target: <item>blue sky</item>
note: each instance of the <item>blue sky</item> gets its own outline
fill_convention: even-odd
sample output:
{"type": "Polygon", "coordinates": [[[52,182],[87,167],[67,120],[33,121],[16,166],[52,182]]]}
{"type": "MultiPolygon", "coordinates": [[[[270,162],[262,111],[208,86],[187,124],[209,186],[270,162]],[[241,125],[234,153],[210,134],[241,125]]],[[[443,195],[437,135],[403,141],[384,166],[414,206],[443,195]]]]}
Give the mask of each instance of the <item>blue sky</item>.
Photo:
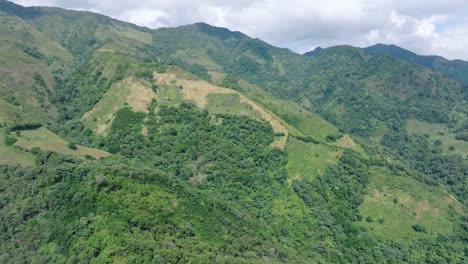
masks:
{"type": "Polygon", "coordinates": [[[232,30],[238,30],[251,36],[260,38],[274,45],[289,48],[300,53],[311,50],[318,46],[325,47],[346,44],[362,47],[378,43],[395,44],[424,55],[431,54],[443,56],[450,59],[468,59],[468,0],[326,0],[237,0],[141,0],[137,1],[125,0],[14,0],[17,4],[28,5],[44,5],[98,12],[118,19],[153,28],[182,25],[197,22],[205,22],[213,25],[226,27],[232,30]]]}

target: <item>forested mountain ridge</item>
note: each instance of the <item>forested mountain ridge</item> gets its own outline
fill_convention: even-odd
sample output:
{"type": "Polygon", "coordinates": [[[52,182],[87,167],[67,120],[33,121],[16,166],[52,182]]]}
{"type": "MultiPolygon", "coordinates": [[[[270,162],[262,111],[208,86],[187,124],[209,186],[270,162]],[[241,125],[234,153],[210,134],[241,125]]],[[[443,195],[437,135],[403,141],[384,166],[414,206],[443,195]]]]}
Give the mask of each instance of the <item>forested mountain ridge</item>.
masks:
{"type": "Polygon", "coordinates": [[[200,23],[174,28],[148,29],[92,13],[44,7],[24,7],[0,0],[1,35],[0,40],[0,124],[0,190],[0,263],[183,263],[187,262],[242,263],[402,263],[462,263],[467,261],[467,145],[466,92],[460,83],[423,67],[390,57],[347,46],[325,49],[310,57],[275,47],[241,33],[200,23]]]}
{"type": "Polygon", "coordinates": [[[468,62],[461,60],[449,60],[444,58],[440,56],[423,56],[394,45],[377,44],[372,46],[365,48],[365,50],[370,52],[386,54],[406,61],[415,64],[421,65],[429,68],[435,71],[443,73],[448,76],[464,84],[468,84],[468,62]]]}

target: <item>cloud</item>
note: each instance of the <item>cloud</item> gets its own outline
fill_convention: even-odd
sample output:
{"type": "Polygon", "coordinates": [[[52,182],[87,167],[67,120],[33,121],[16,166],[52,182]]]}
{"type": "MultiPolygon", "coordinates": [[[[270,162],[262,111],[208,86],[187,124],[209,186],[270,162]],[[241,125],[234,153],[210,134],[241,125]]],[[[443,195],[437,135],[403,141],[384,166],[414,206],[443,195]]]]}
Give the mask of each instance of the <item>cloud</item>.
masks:
{"type": "Polygon", "coordinates": [[[297,52],[305,52],[319,46],[325,47],[346,44],[363,47],[377,43],[396,44],[421,54],[437,54],[452,59],[458,58],[468,60],[468,51],[463,44],[468,42],[468,4],[466,0],[432,0],[418,1],[396,0],[288,0],[201,0],[197,1],[181,0],[143,0],[137,1],[119,0],[17,0],[15,2],[24,5],[38,5],[57,6],[70,9],[88,10],[101,13],[119,19],[152,28],[183,25],[202,21],[213,25],[226,27],[232,30],[238,30],[251,36],[260,38],[274,45],[289,48],[297,52]]]}

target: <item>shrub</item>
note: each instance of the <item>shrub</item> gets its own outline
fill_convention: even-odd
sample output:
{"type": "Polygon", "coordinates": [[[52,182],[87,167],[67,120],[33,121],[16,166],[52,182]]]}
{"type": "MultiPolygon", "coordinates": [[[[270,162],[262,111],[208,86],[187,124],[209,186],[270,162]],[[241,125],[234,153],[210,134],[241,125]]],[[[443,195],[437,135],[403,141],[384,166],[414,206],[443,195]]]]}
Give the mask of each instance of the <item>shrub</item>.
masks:
{"type": "Polygon", "coordinates": [[[9,146],[10,146],[17,142],[17,139],[13,137],[7,136],[6,136],[4,140],[6,145],[9,146]]]}
{"type": "Polygon", "coordinates": [[[320,143],[319,142],[313,138],[309,136],[305,136],[295,135],[296,136],[292,136],[299,140],[303,141],[304,142],[310,142],[316,144],[320,143]]]}
{"type": "Polygon", "coordinates": [[[374,218],[372,216],[368,216],[366,219],[367,222],[374,222],[374,218]]]}
{"type": "Polygon", "coordinates": [[[329,134],[328,136],[327,134],[326,140],[330,142],[333,142],[337,140],[343,136],[342,134],[329,134]]]}
{"type": "Polygon", "coordinates": [[[77,147],[75,143],[73,142],[69,142],[68,145],[69,148],[73,150],[77,150],[77,147]]]}
{"type": "Polygon", "coordinates": [[[413,231],[420,232],[426,232],[426,228],[420,224],[416,224],[411,227],[415,230],[413,231]]]}
{"type": "Polygon", "coordinates": [[[455,137],[455,139],[459,140],[468,141],[468,133],[460,133],[462,134],[457,134],[455,137]]]}
{"type": "Polygon", "coordinates": [[[31,148],[30,152],[33,154],[37,155],[38,154],[42,151],[41,150],[39,147],[34,147],[32,148],[31,148]]]}
{"type": "Polygon", "coordinates": [[[43,125],[39,123],[19,123],[21,124],[16,124],[12,125],[9,129],[10,131],[27,130],[31,130],[39,128],[43,125]]]}

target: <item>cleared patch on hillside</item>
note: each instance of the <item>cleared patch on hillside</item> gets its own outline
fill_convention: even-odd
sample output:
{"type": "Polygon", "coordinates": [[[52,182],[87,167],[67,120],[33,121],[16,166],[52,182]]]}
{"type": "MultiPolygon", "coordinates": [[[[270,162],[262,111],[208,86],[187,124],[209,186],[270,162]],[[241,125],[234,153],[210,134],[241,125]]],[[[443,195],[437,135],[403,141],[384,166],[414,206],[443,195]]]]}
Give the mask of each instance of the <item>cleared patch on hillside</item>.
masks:
{"type": "Polygon", "coordinates": [[[391,171],[377,167],[370,167],[371,176],[367,194],[359,209],[363,219],[358,225],[365,226],[378,236],[384,239],[388,239],[398,241],[410,240],[427,237],[439,234],[449,234],[453,231],[454,223],[450,222],[449,208],[453,208],[458,211],[463,211],[462,207],[456,200],[452,199],[450,195],[443,187],[437,186],[428,186],[409,177],[392,175],[391,171]],[[416,232],[412,226],[417,224],[422,225],[426,230],[426,232],[416,232]],[[368,217],[372,218],[372,221],[366,221],[368,217]]]}
{"type": "Polygon", "coordinates": [[[324,140],[330,134],[338,134],[339,132],[336,127],[326,121],[317,114],[307,110],[303,107],[293,102],[279,99],[273,96],[257,86],[240,79],[238,83],[242,90],[242,93],[258,102],[285,121],[285,125],[291,133],[295,135],[310,136],[317,140],[324,140]]]}
{"type": "Polygon", "coordinates": [[[346,134],[345,134],[335,142],[335,145],[340,147],[353,149],[354,150],[364,155],[365,155],[365,153],[362,147],[353,140],[350,135],[346,134]]]}
{"type": "Polygon", "coordinates": [[[152,99],[156,99],[156,95],[151,88],[151,84],[148,82],[130,77],[114,84],[112,86],[104,95],[102,99],[89,111],[82,116],[82,121],[85,126],[98,134],[103,134],[111,125],[117,111],[124,107],[128,107],[135,112],[149,113],[148,107],[151,103],[152,99]]]}
{"type": "Polygon", "coordinates": [[[338,159],[342,154],[342,150],[337,147],[321,144],[306,143],[293,137],[290,137],[287,144],[288,160],[287,169],[290,181],[293,180],[305,177],[312,177],[312,178],[323,175],[326,169],[330,166],[335,165],[338,159]]]}
{"type": "Polygon", "coordinates": [[[282,148],[286,146],[288,135],[288,130],[279,118],[273,114],[245,96],[233,90],[214,85],[208,82],[201,80],[181,78],[171,73],[155,73],[154,78],[157,83],[161,85],[177,87],[182,95],[184,100],[193,101],[199,108],[208,109],[208,96],[214,94],[218,96],[221,94],[234,94],[239,96],[239,103],[247,105],[254,111],[258,112],[261,118],[269,122],[275,133],[282,133],[285,135],[278,138],[279,139],[272,143],[272,146],[282,148]]]}
{"type": "Polygon", "coordinates": [[[183,100],[183,98],[180,92],[180,87],[173,86],[167,85],[163,85],[165,86],[159,86],[158,88],[157,95],[157,99],[158,105],[173,106],[179,105],[183,100]]]}
{"type": "Polygon", "coordinates": [[[208,75],[209,74],[211,78],[211,82],[215,84],[221,84],[224,79],[226,75],[226,74],[215,71],[208,71],[208,75]]]}
{"type": "MultiPolygon", "coordinates": [[[[7,146],[5,143],[5,136],[6,136],[3,129],[0,129],[0,164],[18,164],[26,166],[35,164],[34,163],[34,156],[31,154],[17,149],[13,146],[7,146]]],[[[14,134],[10,135],[11,136],[14,134]]]]}
{"type": "Polygon", "coordinates": [[[109,153],[98,149],[90,148],[76,145],[77,149],[75,150],[68,148],[68,142],[64,140],[60,137],[54,133],[43,127],[33,130],[24,130],[20,132],[20,136],[15,137],[19,140],[14,144],[26,149],[31,149],[37,147],[43,150],[52,151],[60,153],[73,155],[76,156],[83,156],[88,155],[97,158],[105,157],[110,155],[109,153]]]}
{"type": "Polygon", "coordinates": [[[206,109],[213,113],[227,113],[237,115],[254,117],[255,118],[261,118],[260,113],[253,109],[251,105],[241,102],[239,94],[234,93],[230,94],[209,94],[206,109]]]}
{"type": "Polygon", "coordinates": [[[449,155],[456,154],[461,155],[464,157],[468,157],[468,142],[466,141],[454,139],[456,135],[452,129],[448,128],[446,124],[440,124],[430,123],[422,121],[415,119],[410,119],[407,123],[407,128],[408,132],[412,134],[423,135],[427,135],[431,141],[441,140],[441,144],[440,146],[442,149],[444,154],[449,155]],[[450,150],[452,146],[454,150],[450,150]]]}

